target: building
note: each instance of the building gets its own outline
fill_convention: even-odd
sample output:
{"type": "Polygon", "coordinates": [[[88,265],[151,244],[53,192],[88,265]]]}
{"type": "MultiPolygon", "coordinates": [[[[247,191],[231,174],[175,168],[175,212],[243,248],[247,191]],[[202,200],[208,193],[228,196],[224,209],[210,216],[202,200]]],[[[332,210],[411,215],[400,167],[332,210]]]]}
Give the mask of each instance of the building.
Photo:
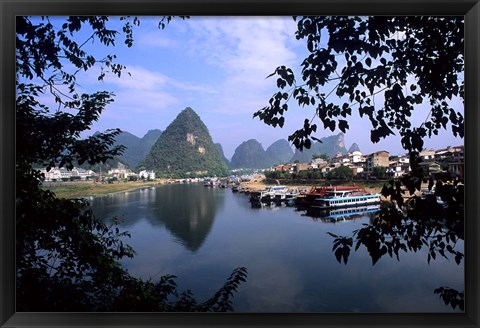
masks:
{"type": "Polygon", "coordinates": [[[366,160],[365,156],[359,151],[356,151],[349,153],[348,156],[351,163],[364,163],[366,160]]]}
{"type": "Polygon", "coordinates": [[[464,162],[451,162],[453,163],[449,163],[448,171],[455,177],[456,177],[462,180],[464,179],[464,162]]]}
{"type": "Polygon", "coordinates": [[[428,175],[437,174],[441,172],[442,172],[441,166],[440,164],[433,161],[429,161],[427,162],[423,162],[419,164],[423,169],[425,173],[426,174],[428,175]]]}
{"type": "Polygon", "coordinates": [[[293,171],[293,165],[291,164],[285,164],[283,165],[278,165],[273,168],[273,171],[286,172],[292,173],[293,171]]]}
{"type": "Polygon", "coordinates": [[[365,166],[365,170],[368,174],[373,172],[373,168],[379,166],[388,168],[390,163],[389,158],[389,152],[387,151],[378,151],[367,156],[366,159],[365,166]]]}
{"type": "Polygon", "coordinates": [[[91,170],[87,170],[80,168],[74,167],[71,171],[65,168],[59,168],[55,167],[48,171],[44,168],[39,170],[45,175],[45,181],[55,181],[76,180],[80,180],[84,181],[95,177],[96,173],[91,170]]]}
{"type": "Polygon", "coordinates": [[[140,179],[147,179],[151,180],[155,179],[155,172],[153,171],[141,170],[138,175],[140,179]]]}
{"type": "Polygon", "coordinates": [[[294,164],[294,169],[296,173],[301,172],[299,171],[313,170],[313,166],[310,164],[305,164],[298,163],[294,164]]]}
{"type": "Polygon", "coordinates": [[[390,162],[389,166],[387,169],[386,173],[389,178],[395,178],[403,176],[406,173],[410,171],[410,167],[409,164],[402,161],[397,157],[394,157],[390,162]]]}
{"type": "Polygon", "coordinates": [[[420,158],[425,161],[431,161],[435,160],[435,150],[432,149],[428,150],[424,149],[426,150],[422,150],[419,154],[420,158]]]}

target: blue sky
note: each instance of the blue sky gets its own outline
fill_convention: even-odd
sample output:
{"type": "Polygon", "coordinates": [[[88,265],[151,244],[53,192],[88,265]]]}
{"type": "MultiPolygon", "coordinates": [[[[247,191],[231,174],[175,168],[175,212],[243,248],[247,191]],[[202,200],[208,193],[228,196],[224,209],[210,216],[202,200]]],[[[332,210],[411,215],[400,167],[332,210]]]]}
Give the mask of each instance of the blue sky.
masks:
{"type": "MultiPolygon", "coordinates": [[[[300,77],[300,63],[307,54],[304,41],[295,39],[296,24],[291,17],[193,17],[187,20],[174,19],[164,30],[158,29],[158,17],[143,17],[140,27],[134,29],[134,45],[130,49],[121,43],[105,49],[98,47],[98,43],[86,45],[97,54],[106,53],[116,54],[119,62],[127,67],[121,78],[108,75],[102,83],[96,80],[100,69],[93,69],[77,77],[81,90],[105,90],[114,92],[116,97],[92,128],[91,133],[112,128],[119,128],[141,137],[150,129],[165,129],[185,107],[192,107],[209,129],[213,141],[222,144],[226,157],[230,159],[236,147],[248,139],[256,139],[266,148],[278,139],[285,138],[303,125],[304,118],[311,118],[314,113],[313,108],[300,108],[291,101],[284,128],[274,128],[266,125],[257,118],[253,119],[253,113],[267,104],[272,94],[276,91],[276,78],[265,79],[277,66],[284,65],[291,67],[300,77]]],[[[359,145],[363,153],[367,154],[379,150],[386,150],[394,154],[404,153],[398,137],[394,136],[373,145],[370,140],[369,120],[353,112],[345,138],[347,149],[354,142],[359,145]]],[[[426,141],[426,148],[441,148],[446,146],[463,144],[463,139],[456,139],[447,131],[434,138],[426,141]]],[[[428,116],[428,107],[420,109],[412,121],[418,125],[428,116]]],[[[319,129],[316,136],[320,138],[338,133],[319,129]]],[[[463,103],[454,99],[457,110],[463,111],[463,103]]],[[[319,128],[324,125],[317,121],[319,128]]]]}

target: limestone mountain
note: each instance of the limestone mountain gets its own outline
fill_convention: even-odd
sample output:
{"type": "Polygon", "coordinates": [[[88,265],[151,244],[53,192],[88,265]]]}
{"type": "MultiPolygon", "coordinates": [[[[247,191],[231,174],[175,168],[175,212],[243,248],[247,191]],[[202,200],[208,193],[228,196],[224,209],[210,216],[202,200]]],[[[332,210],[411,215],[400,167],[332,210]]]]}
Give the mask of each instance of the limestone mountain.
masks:
{"type": "Polygon", "coordinates": [[[356,151],[360,151],[360,147],[355,143],[354,142],[348,150],[348,154],[349,153],[356,151]]]}
{"type": "Polygon", "coordinates": [[[266,155],[271,161],[270,165],[274,165],[283,163],[287,163],[292,157],[294,153],[288,141],[284,139],[280,139],[275,142],[266,149],[266,155]]]}
{"type": "Polygon", "coordinates": [[[219,143],[215,143],[215,145],[221,156],[221,157],[228,167],[230,164],[229,160],[225,157],[222,145],[219,143]]]}
{"type": "Polygon", "coordinates": [[[147,133],[142,137],[141,141],[144,146],[145,149],[148,148],[148,152],[158,139],[162,133],[162,131],[158,129],[154,129],[147,131],[147,133]]]}
{"type": "Polygon", "coordinates": [[[116,139],[116,145],[124,145],[126,148],[123,153],[123,154],[118,157],[120,161],[128,165],[132,170],[143,160],[150,150],[158,138],[162,134],[162,130],[155,129],[154,130],[150,130],[141,138],[138,137],[128,132],[124,131],[119,134],[116,139]]]}
{"type": "Polygon", "coordinates": [[[241,168],[255,169],[262,168],[266,168],[270,166],[272,161],[268,154],[265,151],[262,145],[255,139],[251,139],[240,144],[236,149],[230,163],[230,168],[234,169],[241,168]]]}
{"type": "Polygon", "coordinates": [[[293,162],[298,161],[302,163],[310,162],[313,155],[327,154],[329,158],[333,158],[337,153],[346,154],[347,150],[345,146],[344,137],[344,133],[339,133],[339,134],[319,139],[323,142],[317,142],[313,143],[310,149],[305,149],[302,151],[296,150],[294,155],[290,161],[293,162]]]}
{"type": "Polygon", "coordinates": [[[192,108],[186,107],[165,130],[154,144],[142,163],[142,166],[149,170],[154,170],[159,176],[170,177],[182,177],[200,175],[213,175],[222,176],[228,174],[228,169],[221,156],[217,148],[213,142],[208,129],[192,108]]]}

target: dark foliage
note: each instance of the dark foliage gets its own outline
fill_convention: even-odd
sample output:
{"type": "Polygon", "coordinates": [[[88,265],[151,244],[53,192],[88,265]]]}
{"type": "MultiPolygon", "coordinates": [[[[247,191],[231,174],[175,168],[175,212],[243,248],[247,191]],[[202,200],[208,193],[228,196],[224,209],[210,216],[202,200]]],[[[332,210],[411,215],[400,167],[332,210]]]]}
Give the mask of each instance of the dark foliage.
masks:
{"type": "Polygon", "coordinates": [[[349,180],[353,179],[354,175],[354,173],[352,169],[346,166],[343,166],[343,165],[329,171],[327,175],[328,180],[329,179],[336,179],[349,180]]]}
{"type": "MultiPolygon", "coordinates": [[[[289,108],[287,102],[293,98],[300,106],[312,106],[324,129],[346,131],[349,127],[348,119],[355,109],[362,117],[367,116],[371,124],[371,139],[374,143],[398,131],[404,148],[409,151],[422,150],[424,138],[438,133],[438,129],[446,129],[449,124],[454,135],[463,137],[464,129],[463,115],[448,104],[453,97],[463,98],[464,88],[463,74],[464,68],[464,30],[463,17],[402,16],[392,17],[385,16],[359,17],[326,16],[322,17],[293,17],[298,24],[296,39],[305,40],[309,56],[301,63],[303,84],[299,84],[292,70],[284,66],[278,67],[269,77],[276,75],[279,91],[273,95],[267,106],[253,114],[269,125],[282,127],[285,120],[283,115],[289,108]],[[430,113],[421,126],[413,127],[410,120],[413,111],[424,102],[430,107],[430,113]],[[383,103],[375,100],[375,96],[383,94],[383,103]],[[335,93],[340,102],[329,97],[335,93]]],[[[299,149],[310,148],[313,140],[319,140],[314,136],[318,125],[305,118],[304,126],[289,136],[289,140],[299,149]]]]}
{"type": "MultiPolygon", "coordinates": [[[[82,199],[59,199],[51,192],[40,187],[45,175],[32,167],[42,166],[50,169],[57,166],[72,169],[74,164],[98,165],[120,156],[125,147],[115,144],[115,138],[121,133],[117,128],[80,140],[80,133],[90,128],[91,124],[98,119],[105,107],[113,101],[113,94],[103,91],[87,94],[77,94],[76,89],[76,74],[82,70],[88,70],[97,64],[101,66],[100,80],[109,72],[120,77],[124,66],[114,62],[115,56],[110,55],[98,60],[81,49],[86,43],[96,41],[105,46],[113,46],[121,33],[108,28],[109,17],[69,17],[61,27],[54,26],[49,17],[33,18],[18,16],[17,21],[17,34],[16,62],[17,66],[16,133],[17,140],[16,159],[16,306],[17,312],[30,311],[223,311],[232,310],[231,298],[241,282],[245,281],[246,268],[237,268],[227,281],[212,298],[203,303],[197,302],[189,291],[179,293],[173,276],[164,276],[158,282],[144,281],[131,276],[119,263],[122,258],[134,256],[134,250],[122,241],[129,236],[128,232],[121,232],[115,224],[109,226],[96,219],[87,202],[82,199]],[[82,29],[90,30],[91,34],[83,44],[78,44],[72,36],[82,29]],[[40,101],[50,96],[59,108],[52,110],[40,101]]],[[[133,42],[133,27],[141,23],[137,18],[122,17],[124,42],[129,47],[133,42]]],[[[159,25],[162,29],[172,17],[164,17],[159,25]]]]}
{"type": "MultiPolygon", "coordinates": [[[[400,259],[400,252],[417,251],[424,248],[428,250],[427,263],[439,257],[453,257],[456,263],[460,264],[464,258],[463,249],[457,243],[464,239],[464,184],[451,178],[437,179],[425,175],[420,165],[419,153],[423,148],[425,138],[438,134],[439,129],[450,129],[453,135],[464,138],[464,116],[451,105],[453,98],[464,100],[464,18],[460,16],[443,17],[421,16],[389,16],[356,17],[328,16],[324,17],[293,17],[297,24],[296,39],[305,41],[309,54],[301,64],[301,85],[297,80],[292,69],[280,65],[269,77],[276,76],[279,91],[274,94],[268,105],[253,114],[268,125],[283,127],[285,121],[284,114],[289,108],[288,102],[293,99],[302,107],[312,106],[314,110],[314,119],[318,118],[324,130],[345,132],[349,127],[349,119],[356,110],[361,117],[367,117],[370,123],[370,139],[374,143],[390,135],[398,134],[403,148],[409,153],[411,171],[400,178],[389,182],[382,188],[382,194],[391,201],[390,206],[384,206],[372,222],[355,231],[352,236],[339,236],[329,233],[334,238],[333,251],[338,261],[346,264],[354,244],[356,250],[363,245],[371,256],[373,265],[386,255],[400,259]],[[427,106],[430,110],[421,126],[412,126],[411,117],[414,111],[419,109],[420,105],[427,106]],[[429,180],[429,189],[433,192],[423,197],[415,195],[424,180],[429,180]]],[[[298,150],[311,148],[319,127],[310,119],[306,118],[302,127],[288,137],[298,150]]],[[[442,287],[435,290],[447,305],[464,310],[464,293],[450,288],[442,287]]]]}

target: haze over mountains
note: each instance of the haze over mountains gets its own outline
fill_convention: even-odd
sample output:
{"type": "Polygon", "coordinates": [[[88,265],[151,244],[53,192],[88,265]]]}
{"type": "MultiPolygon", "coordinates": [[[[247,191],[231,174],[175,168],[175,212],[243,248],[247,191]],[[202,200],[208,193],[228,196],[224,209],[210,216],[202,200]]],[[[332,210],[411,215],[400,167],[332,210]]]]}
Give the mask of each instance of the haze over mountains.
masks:
{"type": "Polygon", "coordinates": [[[176,175],[188,173],[201,174],[209,173],[215,175],[227,174],[227,170],[240,168],[255,169],[267,168],[278,164],[298,162],[310,162],[313,156],[324,154],[331,158],[339,153],[344,154],[360,149],[356,143],[352,144],[348,150],[345,146],[344,133],[322,138],[320,142],[313,143],[311,148],[303,151],[293,150],[287,140],[283,139],[278,140],[265,149],[260,142],[253,138],[243,142],[237,147],[230,161],[225,157],[221,143],[213,143],[207,127],[193,109],[187,107],[177,117],[163,132],[157,129],[148,131],[141,139],[128,132],[123,132],[117,137],[116,144],[127,146],[123,154],[117,158],[132,169],[144,169],[153,170],[162,175],[176,175]]]}
{"type": "Polygon", "coordinates": [[[119,158],[120,161],[132,168],[136,167],[139,163],[143,160],[159,137],[163,131],[156,129],[154,130],[150,130],[141,138],[138,137],[128,132],[122,132],[117,136],[116,141],[116,145],[124,145],[126,148],[123,154],[119,158]]]}

